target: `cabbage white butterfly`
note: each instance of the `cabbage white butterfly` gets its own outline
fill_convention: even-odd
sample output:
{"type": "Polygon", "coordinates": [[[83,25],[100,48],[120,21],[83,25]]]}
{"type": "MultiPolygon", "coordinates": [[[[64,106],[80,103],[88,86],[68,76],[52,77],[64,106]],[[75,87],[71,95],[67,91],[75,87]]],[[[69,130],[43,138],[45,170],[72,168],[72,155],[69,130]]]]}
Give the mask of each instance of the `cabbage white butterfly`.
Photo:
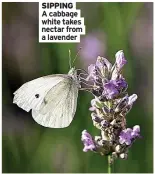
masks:
{"type": "Polygon", "coordinates": [[[45,127],[54,128],[63,128],[69,126],[75,114],[77,105],[78,91],[80,87],[80,83],[77,77],[77,70],[74,69],[76,68],[71,68],[68,74],[58,74],[41,77],[26,83],[21,86],[18,90],[14,92],[14,96],[13,103],[17,104],[19,107],[28,112],[32,109],[32,116],[35,121],[39,124],[45,127]]]}

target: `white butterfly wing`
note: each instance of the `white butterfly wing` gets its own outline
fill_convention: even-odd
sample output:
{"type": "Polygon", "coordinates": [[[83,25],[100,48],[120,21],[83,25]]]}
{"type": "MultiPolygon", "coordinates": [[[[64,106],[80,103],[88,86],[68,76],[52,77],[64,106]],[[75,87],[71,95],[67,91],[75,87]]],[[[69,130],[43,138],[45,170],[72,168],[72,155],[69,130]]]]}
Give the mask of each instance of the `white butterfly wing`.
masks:
{"type": "Polygon", "coordinates": [[[32,109],[32,116],[37,123],[45,127],[56,128],[61,128],[69,126],[69,125],[73,119],[76,110],[77,104],[78,91],[78,87],[75,80],[71,78],[64,78],[63,80],[53,87],[52,88],[47,94],[45,97],[43,102],[40,107],[40,110],[38,110],[32,109]]]}
{"type": "Polygon", "coordinates": [[[55,86],[60,82],[64,80],[67,76],[68,75],[50,75],[48,76],[42,77],[31,81],[24,84],[16,91],[14,92],[14,96],[13,103],[17,104],[19,107],[28,112],[32,109],[39,110],[42,103],[44,99],[44,98],[49,91],[49,90],[55,86]],[[37,95],[39,96],[36,96],[37,95]]]}

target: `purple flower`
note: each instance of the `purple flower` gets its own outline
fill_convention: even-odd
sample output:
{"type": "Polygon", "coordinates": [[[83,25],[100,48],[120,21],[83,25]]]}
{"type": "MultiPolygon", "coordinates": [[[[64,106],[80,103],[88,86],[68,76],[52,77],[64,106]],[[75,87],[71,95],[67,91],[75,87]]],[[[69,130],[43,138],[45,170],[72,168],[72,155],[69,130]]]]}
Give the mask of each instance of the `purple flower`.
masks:
{"type": "Polygon", "coordinates": [[[140,137],[140,126],[139,125],[135,125],[133,128],[133,130],[130,128],[128,128],[124,130],[120,133],[119,140],[120,144],[126,143],[124,144],[129,145],[130,145],[134,137],[135,138],[140,137]]]}
{"type": "Polygon", "coordinates": [[[118,70],[122,70],[121,69],[124,65],[125,63],[126,65],[127,61],[124,56],[123,50],[118,51],[115,55],[116,59],[116,63],[118,70]]]}
{"type": "Polygon", "coordinates": [[[124,144],[125,142],[126,145],[130,145],[131,143],[132,135],[131,137],[132,129],[130,128],[128,128],[122,131],[121,132],[119,138],[119,140],[120,144],[124,144]]]}
{"type": "Polygon", "coordinates": [[[109,81],[109,82],[104,84],[104,88],[103,95],[104,95],[108,98],[106,99],[112,99],[119,94],[119,92],[116,87],[114,83],[112,82],[114,81],[109,81]]]}
{"type": "Polygon", "coordinates": [[[127,86],[128,86],[126,82],[122,77],[121,79],[115,80],[111,80],[115,86],[116,86],[118,90],[121,89],[127,88],[127,86]]]}
{"type": "Polygon", "coordinates": [[[140,126],[139,125],[135,125],[133,128],[133,130],[131,134],[132,138],[135,138],[140,136],[140,126]]]}
{"type": "Polygon", "coordinates": [[[118,80],[117,81],[117,87],[120,88],[127,88],[127,86],[128,86],[126,81],[122,78],[118,80]]]}
{"type": "Polygon", "coordinates": [[[84,147],[83,151],[86,152],[89,150],[93,151],[94,149],[95,151],[96,147],[94,143],[91,135],[85,130],[83,130],[82,133],[81,140],[83,141],[84,147]]]}
{"type": "Polygon", "coordinates": [[[103,96],[104,94],[107,98],[108,99],[112,99],[118,95],[121,89],[125,89],[127,88],[127,84],[125,80],[122,78],[121,79],[115,80],[111,80],[107,83],[106,83],[102,86],[104,87],[103,96]]]}

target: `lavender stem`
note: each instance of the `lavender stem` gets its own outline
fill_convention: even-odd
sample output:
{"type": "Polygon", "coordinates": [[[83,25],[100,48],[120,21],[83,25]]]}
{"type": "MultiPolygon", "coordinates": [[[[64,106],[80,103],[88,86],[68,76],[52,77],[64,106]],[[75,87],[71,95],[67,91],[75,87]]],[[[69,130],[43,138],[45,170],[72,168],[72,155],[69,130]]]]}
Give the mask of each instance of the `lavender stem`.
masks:
{"type": "Polygon", "coordinates": [[[108,155],[108,173],[110,174],[111,172],[111,157],[112,156],[108,155]]]}

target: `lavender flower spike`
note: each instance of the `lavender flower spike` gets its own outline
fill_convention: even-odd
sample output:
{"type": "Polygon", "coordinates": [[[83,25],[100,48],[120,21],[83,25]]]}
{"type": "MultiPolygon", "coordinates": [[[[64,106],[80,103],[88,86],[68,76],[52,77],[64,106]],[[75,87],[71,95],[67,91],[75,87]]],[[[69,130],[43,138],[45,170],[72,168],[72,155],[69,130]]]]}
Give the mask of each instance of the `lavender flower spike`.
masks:
{"type": "Polygon", "coordinates": [[[82,133],[82,139],[84,146],[83,152],[91,151],[95,151],[93,152],[99,153],[103,156],[107,155],[110,156],[110,163],[112,164],[114,160],[118,158],[127,159],[129,149],[130,149],[136,139],[141,138],[140,131],[140,126],[136,125],[132,128],[127,128],[127,119],[126,115],[132,108],[133,104],[138,98],[136,94],[129,95],[127,90],[128,84],[123,76],[121,69],[127,62],[125,58],[122,49],[116,53],[116,60],[113,65],[105,58],[98,56],[96,63],[89,66],[88,69],[88,75],[87,79],[92,83],[90,92],[92,93],[94,97],[91,101],[91,106],[89,109],[91,112],[91,116],[93,124],[96,128],[100,130],[100,136],[96,136],[93,138],[85,129],[82,133]]]}
{"type": "Polygon", "coordinates": [[[124,56],[123,50],[118,51],[115,55],[116,59],[116,63],[118,70],[122,70],[121,69],[127,62],[127,61],[124,56]]]}
{"type": "Polygon", "coordinates": [[[86,152],[89,150],[91,150],[92,151],[96,149],[95,145],[91,136],[86,130],[83,130],[82,133],[81,140],[83,141],[84,147],[83,151],[86,152]]]}

